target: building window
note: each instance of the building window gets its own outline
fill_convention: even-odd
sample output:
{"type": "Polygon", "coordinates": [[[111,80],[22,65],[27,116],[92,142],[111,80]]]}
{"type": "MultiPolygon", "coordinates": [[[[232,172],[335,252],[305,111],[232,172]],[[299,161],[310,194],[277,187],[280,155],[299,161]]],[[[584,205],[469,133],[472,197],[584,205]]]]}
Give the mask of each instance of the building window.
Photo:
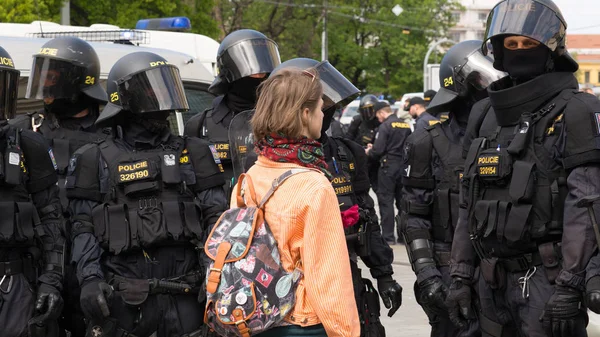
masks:
{"type": "Polygon", "coordinates": [[[457,43],[461,41],[462,41],[461,34],[460,32],[452,32],[449,37],[449,38],[457,43]]]}
{"type": "Polygon", "coordinates": [[[584,83],[588,84],[589,82],[590,84],[590,71],[586,71],[584,74],[584,83]]]}
{"type": "Polygon", "coordinates": [[[478,19],[481,21],[486,21],[488,16],[488,13],[486,12],[479,12],[478,15],[478,19]]]}
{"type": "Polygon", "coordinates": [[[454,12],[453,14],[452,12],[452,17],[453,21],[457,22],[456,23],[460,22],[461,17],[461,13],[459,12],[454,12]]]}

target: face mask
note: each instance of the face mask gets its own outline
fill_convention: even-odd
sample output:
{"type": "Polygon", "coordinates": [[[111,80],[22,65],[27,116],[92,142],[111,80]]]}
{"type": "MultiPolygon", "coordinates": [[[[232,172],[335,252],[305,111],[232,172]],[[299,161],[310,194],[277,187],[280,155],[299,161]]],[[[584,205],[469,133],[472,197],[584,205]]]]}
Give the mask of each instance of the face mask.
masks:
{"type": "Polygon", "coordinates": [[[169,128],[169,123],[167,119],[169,115],[169,112],[154,112],[156,113],[144,114],[132,114],[133,116],[132,121],[140,125],[150,132],[153,133],[160,133],[169,128]]]}
{"type": "Polygon", "coordinates": [[[60,98],[62,99],[55,99],[52,104],[45,104],[44,108],[46,112],[54,114],[58,118],[68,118],[73,116],[90,107],[94,100],[88,98],[85,94],[80,94],[77,100],[74,102],[68,99],[60,98]]]}
{"type": "Polygon", "coordinates": [[[250,102],[255,103],[257,98],[256,91],[258,87],[266,78],[259,78],[245,77],[235,81],[231,84],[230,89],[228,93],[239,97],[245,100],[250,102]]]}
{"type": "Polygon", "coordinates": [[[530,79],[546,73],[547,62],[550,56],[550,50],[544,45],[540,44],[538,47],[530,49],[509,50],[504,48],[503,53],[503,66],[506,72],[508,72],[511,77],[515,79],[530,79]]]}

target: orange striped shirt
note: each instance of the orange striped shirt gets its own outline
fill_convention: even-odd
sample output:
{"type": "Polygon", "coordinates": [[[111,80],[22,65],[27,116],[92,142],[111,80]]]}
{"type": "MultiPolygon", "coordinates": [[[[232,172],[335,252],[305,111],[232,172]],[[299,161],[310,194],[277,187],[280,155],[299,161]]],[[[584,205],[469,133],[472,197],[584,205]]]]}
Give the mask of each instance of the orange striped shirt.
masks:
{"type": "MultiPolygon", "coordinates": [[[[360,337],[360,326],[354,294],[347,248],[337,198],[331,184],[321,172],[314,171],[293,175],[281,185],[265,206],[265,218],[277,241],[282,264],[286,271],[293,271],[298,261],[302,262],[304,276],[299,283],[296,293],[296,305],[286,318],[287,322],[302,326],[310,326],[322,323],[328,336],[360,337]]],[[[270,188],[273,181],[289,169],[302,167],[296,164],[275,162],[259,155],[257,163],[246,173],[251,177],[256,193],[256,202],[260,201],[270,188]]],[[[231,200],[235,206],[235,194],[231,200]]]]}

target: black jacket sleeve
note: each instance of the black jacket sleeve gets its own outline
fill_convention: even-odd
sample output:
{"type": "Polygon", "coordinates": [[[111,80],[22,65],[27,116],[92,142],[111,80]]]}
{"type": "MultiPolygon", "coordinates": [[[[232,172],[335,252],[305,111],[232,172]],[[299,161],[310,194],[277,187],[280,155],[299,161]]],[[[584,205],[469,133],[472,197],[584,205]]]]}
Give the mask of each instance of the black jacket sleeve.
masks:
{"type": "Polygon", "coordinates": [[[377,132],[373,146],[370,150],[368,156],[369,154],[369,159],[375,161],[379,161],[386,153],[390,135],[391,129],[390,123],[382,123],[377,132]]]}
{"type": "Polygon", "coordinates": [[[361,256],[362,260],[369,269],[373,278],[378,278],[384,276],[388,276],[393,274],[393,269],[391,264],[394,258],[392,249],[383,238],[381,234],[381,229],[374,206],[374,201],[369,194],[370,186],[367,168],[368,160],[363,148],[358,144],[352,141],[346,140],[342,140],[353,154],[356,167],[355,174],[352,183],[358,202],[359,207],[367,213],[370,220],[368,227],[371,252],[370,256],[361,256]]]}
{"type": "Polygon", "coordinates": [[[360,115],[356,115],[358,116],[354,116],[349,126],[345,137],[353,141],[358,142],[359,132],[359,128],[362,121],[360,115]]]}
{"type": "Polygon", "coordinates": [[[41,224],[36,233],[41,240],[44,262],[44,273],[38,278],[38,282],[52,286],[61,291],[64,272],[65,247],[66,243],[65,230],[65,221],[63,217],[63,212],[59,197],[59,190],[57,184],[57,177],[50,148],[42,136],[33,132],[25,130],[21,132],[21,144],[28,174],[29,181],[27,187],[40,218],[41,224]]]}
{"type": "Polygon", "coordinates": [[[99,148],[94,144],[89,144],[76,151],[71,159],[66,180],[67,196],[69,200],[69,212],[71,216],[71,238],[72,242],[71,257],[71,263],[75,265],[78,279],[80,284],[92,278],[104,278],[100,262],[103,250],[94,234],[94,225],[92,219],[92,210],[101,203],[108,185],[108,166],[102,157],[99,148]]]}

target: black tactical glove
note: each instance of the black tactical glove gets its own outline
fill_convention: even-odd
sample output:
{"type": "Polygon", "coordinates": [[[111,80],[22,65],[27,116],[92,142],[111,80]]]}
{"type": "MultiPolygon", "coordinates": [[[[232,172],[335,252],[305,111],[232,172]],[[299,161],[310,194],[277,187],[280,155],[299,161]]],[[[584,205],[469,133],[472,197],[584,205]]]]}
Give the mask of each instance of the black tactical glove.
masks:
{"type": "Polygon", "coordinates": [[[107,284],[103,279],[93,278],[82,285],[80,300],[81,308],[86,318],[100,321],[109,316],[110,315],[109,302],[112,298],[113,290],[111,286],[107,284]]]}
{"type": "Polygon", "coordinates": [[[454,277],[450,286],[446,300],[446,304],[449,314],[449,318],[454,325],[460,328],[467,328],[469,323],[468,321],[477,319],[477,318],[472,308],[472,303],[471,288],[468,281],[459,277],[454,277]]]}
{"type": "Polygon", "coordinates": [[[388,317],[392,317],[400,307],[402,303],[402,288],[390,275],[384,276],[377,279],[377,288],[386,308],[390,309],[388,313],[388,317]]]}
{"type": "Polygon", "coordinates": [[[561,337],[586,336],[587,314],[581,310],[582,306],[582,296],[581,292],[570,287],[562,286],[555,286],[555,292],[547,303],[540,319],[546,332],[548,337],[561,337]]]}
{"type": "Polygon", "coordinates": [[[54,320],[58,319],[61,315],[63,307],[64,302],[58,289],[50,285],[42,283],[38,289],[36,304],[35,308],[37,312],[44,316],[46,320],[54,320]]]}
{"type": "Polygon", "coordinates": [[[587,283],[586,288],[586,306],[592,311],[600,315],[600,276],[595,276],[590,279],[587,283]]]}
{"type": "Polygon", "coordinates": [[[445,302],[448,295],[448,287],[444,283],[440,277],[432,277],[427,279],[418,285],[419,290],[418,291],[419,298],[417,300],[419,304],[423,307],[425,311],[434,314],[439,315],[448,311],[445,302]]]}

